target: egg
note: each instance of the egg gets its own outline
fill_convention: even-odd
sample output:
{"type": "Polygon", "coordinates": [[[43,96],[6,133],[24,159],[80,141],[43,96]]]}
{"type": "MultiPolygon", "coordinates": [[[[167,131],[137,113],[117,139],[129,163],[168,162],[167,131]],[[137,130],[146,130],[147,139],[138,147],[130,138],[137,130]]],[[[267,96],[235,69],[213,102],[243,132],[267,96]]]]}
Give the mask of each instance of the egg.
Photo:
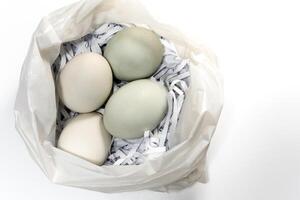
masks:
{"type": "Polygon", "coordinates": [[[107,131],[112,135],[119,138],[128,139],[138,138],[143,136],[144,132],[148,130],[152,130],[161,122],[165,115],[167,110],[167,91],[165,87],[157,82],[147,79],[140,79],[142,80],[133,81],[125,85],[116,91],[109,99],[105,107],[103,119],[104,125],[107,131]]]}
{"type": "Polygon", "coordinates": [[[110,94],[112,87],[112,72],[109,64],[104,57],[98,54],[94,53],[85,53],[76,56],[67,63],[59,74],[57,82],[57,86],[58,94],[60,98],[64,105],[73,111],[81,113],[85,113],[93,111],[97,109],[102,106],[107,99],[110,94]]]}
{"type": "Polygon", "coordinates": [[[104,127],[102,117],[99,113],[89,113],[87,114],[81,114],[77,116],[70,120],[62,131],[58,141],[58,148],[82,158],[95,164],[101,165],[106,160],[109,150],[111,142],[111,137],[104,127]]]}
{"type": "Polygon", "coordinates": [[[107,59],[111,66],[115,77],[120,80],[130,81],[145,78],[151,76],[158,68],[161,64],[164,52],[164,48],[162,44],[158,35],[152,31],[148,29],[140,27],[129,27],[119,32],[109,40],[104,50],[104,57],[107,59]]]}

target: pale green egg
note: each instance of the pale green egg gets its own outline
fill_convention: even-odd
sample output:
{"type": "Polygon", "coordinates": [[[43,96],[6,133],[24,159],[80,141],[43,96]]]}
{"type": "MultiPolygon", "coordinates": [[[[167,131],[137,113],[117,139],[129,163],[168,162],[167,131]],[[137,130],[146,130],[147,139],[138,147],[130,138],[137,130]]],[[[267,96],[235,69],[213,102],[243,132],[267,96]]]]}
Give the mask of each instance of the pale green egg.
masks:
{"type": "Polygon", "coordinates": [[[139,27],[131,27],[123,30],[119,32],[114,36],[109,41],[107,45],[104,50],[104,56],[108,61],[113,71],[114,76],[118,79],[123,80],[130,81],[134,80],[148,77],[152,75],[158,68],[161,64],[164,52],[164,48],[160,40],[158,35],[152,31],[148,29],[139,27]]]}
{"type": "Polygon", "coordinates": [[[105,107],[104,115],[103,119],[104,125],[107,131],[114,136],[119,138],[130,139],[142,137],[145,131],[152,130],[161,122],[165,115],[167,110],[167,91],[165,87],[159,83],[148,79],[144,79],[131,82],[122,87],[113,94],[109,99],[105,107]]]}

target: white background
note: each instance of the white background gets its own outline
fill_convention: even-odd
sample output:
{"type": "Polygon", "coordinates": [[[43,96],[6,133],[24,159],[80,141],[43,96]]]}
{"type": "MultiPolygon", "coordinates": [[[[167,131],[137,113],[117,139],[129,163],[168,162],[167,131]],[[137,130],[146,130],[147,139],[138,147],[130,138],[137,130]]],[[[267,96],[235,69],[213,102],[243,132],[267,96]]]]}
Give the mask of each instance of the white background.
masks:
{"type": "Polygon", "coordinates": [[[225,1],[219,0],[198,1],[194,0],[175,1],[171,0],[158,0],[144,1],[149,10],[157,19],[180,28],[188,35],[202,41],[215,51],[218,56],[219,64],[223,68],[225,84],[225,106],[216,132],[211,144],[209,152],[209,169],[210,181],[207,185],[197,184],[190,188],[176,193],[169,194],[145,191],[117,194],[105,194],[51,184],[29,156],[21,139],[14,128],[13,109],[21,66],[26,54],[30,41],[31,36],[42,16],[60,7],[75,1],[72,0],[47,0],[1,1],[0,6],[0,136],[0,199],[48,200],[63,199],[99,199],[114,200],[118,199],[129,200],[149,199],[170,200],[295,200],[300,199],[300,26],[300,6],[296,0],[229,0],[225,1]]]}

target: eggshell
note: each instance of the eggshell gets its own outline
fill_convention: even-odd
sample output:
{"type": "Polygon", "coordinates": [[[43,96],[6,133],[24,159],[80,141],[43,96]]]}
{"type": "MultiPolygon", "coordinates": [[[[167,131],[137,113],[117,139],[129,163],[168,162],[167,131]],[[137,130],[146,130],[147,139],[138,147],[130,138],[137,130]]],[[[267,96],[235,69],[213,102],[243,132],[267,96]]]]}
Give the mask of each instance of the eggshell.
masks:
{"type": "Polygon", "coordinates": [[[131,139],[136,138],[143,136],[145,130],[153,130],[162,120],[166,113],[167,109],[167,91],[165,87],[158,83],[147,79],[143,79],[141,80],[134,81],[125,85],[118,90],[111,96],[106,104],[103,119],[106,130],[111,134],[116,137],[127,139],[131,139]]]}
{"type": "Polygon", "coordinates": [[[111,137],[104,127],[102,120],[102,116],[97,113],[89,113],[87,114],[81,114],[77,116],[67,123],[60,136],[58,142],[58,148],[75,155],[80,157],[95,164],[101,165],[106,159],[108,154],[111,142],[111,137]]]}
{"type": "Polygon", "coordinates": [[[73,111],[77,112],[82,113],[90,112],[95,110],[102,106],[108,97],[111,91],[112,85],[112,73],[109,65],[105,58],[98,54],[94,53],[85,53],[76,56],[67,63],[60,73],[58,77],[57,84],[57,88],[59,96],[62,101],[67,107],[73,111]]]}
{"type": "Polygon", "coordinates": [[[104,56],[108,61],[112,68],[114,75],[117,79],[129,81],[149,77],[156,71],[161,64],[164,52],[164,48],[160,41],[159,36],[152,31],[148,29],[139,27],[131,27],[123,30],[119,32],[111,39],[109,41],[104,51],[104,56]]]}

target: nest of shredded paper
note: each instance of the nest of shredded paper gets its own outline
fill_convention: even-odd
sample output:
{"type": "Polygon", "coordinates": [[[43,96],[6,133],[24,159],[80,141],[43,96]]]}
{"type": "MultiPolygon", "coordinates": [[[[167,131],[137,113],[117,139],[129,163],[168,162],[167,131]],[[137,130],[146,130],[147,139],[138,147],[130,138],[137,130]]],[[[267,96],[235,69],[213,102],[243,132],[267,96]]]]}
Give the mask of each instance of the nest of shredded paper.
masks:
{"type": "MultiPolygon", "coordinates": [[[[177,54],[176,50],[173,44],[162,36],[160,39],[165,49],[163,60],[158,70],[150,78],[164,85],[168,91],[168,111],[165,117],[154,130],[145,131],[144,137],[136,139],[127,140],[119,138],[113,137],[110,152],[105,164],[106,165],[137,165],[142,163],[146,157],[153,157],[158,156],[169,149],[168,141],[170,137],[175,134],[176,127],[180,112],[185,98],[185,94],[189,84],[190,73],[188,61],[180,58],[177,54]]],[[[55,79],[59,72],[65,65],[65,64],[75,56],[82,53],[91,52],[102,54],[104,48],[111,37],[115,34],[128,26],[135,26],[131,24],[122,24],[108,23],[102,25],[92,33],[89,34],[77,40],[65,43],[61,45],[60,54],[52,66],[55,79]]],[[[59,101],[57,120],[57,138],[58,138],[67,121],[78,114],[68,109],[59,101]]],[[[114,80],[113,93],[121,87],[127,82],[114,80]]],[[[95,112],[103,114],[104,106],[95,112]]]]}

